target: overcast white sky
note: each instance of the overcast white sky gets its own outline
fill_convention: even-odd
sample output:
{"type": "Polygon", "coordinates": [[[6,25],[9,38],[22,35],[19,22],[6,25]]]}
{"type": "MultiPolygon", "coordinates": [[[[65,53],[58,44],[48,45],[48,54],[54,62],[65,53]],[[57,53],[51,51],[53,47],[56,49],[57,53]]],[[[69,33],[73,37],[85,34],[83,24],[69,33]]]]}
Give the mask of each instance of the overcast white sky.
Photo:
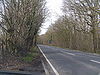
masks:
{"type": "Polygon", "coordinates": [[[42,25],[44,25],[41,30],[41,33],[39,34],[44,34],[47,30],[47,29],[49,26],[49,24],[50,26],[52,22],[53,24],[56,19],[57,21],[57,18],[63,14],[61,9],[63,4],[63,0],[46,0],[47,2],[46,6],[47,6],[48,9],[50,14],[49,14],[48,18],[47,18],[45,23],[42,25]]]}

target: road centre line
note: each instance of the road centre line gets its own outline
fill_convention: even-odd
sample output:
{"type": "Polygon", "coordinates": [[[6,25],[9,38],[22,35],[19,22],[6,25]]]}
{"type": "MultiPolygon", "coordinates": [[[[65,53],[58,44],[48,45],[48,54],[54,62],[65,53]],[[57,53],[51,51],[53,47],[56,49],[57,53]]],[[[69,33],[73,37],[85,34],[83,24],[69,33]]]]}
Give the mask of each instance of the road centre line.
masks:
{"type": "Polygon", "coordinates": [[[100,64],[100,62],[99,61],[91,60],[89,61],[94,62],[100,64]]]}
{"type": "Polygon", "coordinates": [[[75,54],[67,52],[62,51],[60,52],[68,54],[74,56],[75,56],[75,54]]]}

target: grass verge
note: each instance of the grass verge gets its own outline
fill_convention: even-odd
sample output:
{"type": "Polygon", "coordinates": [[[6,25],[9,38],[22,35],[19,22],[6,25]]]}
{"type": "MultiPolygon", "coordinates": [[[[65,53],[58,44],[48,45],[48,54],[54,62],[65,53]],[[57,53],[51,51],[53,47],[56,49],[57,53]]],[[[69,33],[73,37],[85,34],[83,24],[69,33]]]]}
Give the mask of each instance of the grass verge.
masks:
{"type": "Polygon", "coordinates": [[[30,51],[25,57],[22,57],[22,60],[26,62],[32,62],[34,58],[35,59],[38,55],[39,57],[38,48],[36,47],[32,47],[31,49],[31,53],[30,51]]]}

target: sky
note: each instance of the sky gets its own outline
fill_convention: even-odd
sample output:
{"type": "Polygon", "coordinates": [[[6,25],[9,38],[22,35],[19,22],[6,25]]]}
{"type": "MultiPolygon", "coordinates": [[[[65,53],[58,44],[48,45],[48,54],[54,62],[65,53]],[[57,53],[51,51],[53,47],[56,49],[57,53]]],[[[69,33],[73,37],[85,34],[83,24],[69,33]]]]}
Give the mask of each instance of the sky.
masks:
{"type": "Polygon", "coordinates": [[[45,22],[44,22],[42,27],[41,30],[40,35],[45,34],[49,26],[56,21],[59,17],[60,16],[63,14],[61,9],[63,4],[63,0],[46,0],[47,2],[46,6],[48,9],[49,13],[48,17],[47,17],[45,22]]]}

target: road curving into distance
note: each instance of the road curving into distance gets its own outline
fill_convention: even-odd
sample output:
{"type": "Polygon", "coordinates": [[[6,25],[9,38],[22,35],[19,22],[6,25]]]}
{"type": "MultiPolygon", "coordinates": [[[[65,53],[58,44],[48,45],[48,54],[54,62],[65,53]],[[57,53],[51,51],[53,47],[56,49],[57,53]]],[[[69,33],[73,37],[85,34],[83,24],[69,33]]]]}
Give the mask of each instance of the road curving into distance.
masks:
{"type": "Polygon", "coordinates": [[[89,53],[82,52],[73,50],[64,49],[51,46],[43,45],[38,45],[41,50],[41,51],[43,55],[44,56],[51,67],[52,70],[54,71],[55,75],[100,75],[100,56],[98,55],[96,55],[89,53]]]}

